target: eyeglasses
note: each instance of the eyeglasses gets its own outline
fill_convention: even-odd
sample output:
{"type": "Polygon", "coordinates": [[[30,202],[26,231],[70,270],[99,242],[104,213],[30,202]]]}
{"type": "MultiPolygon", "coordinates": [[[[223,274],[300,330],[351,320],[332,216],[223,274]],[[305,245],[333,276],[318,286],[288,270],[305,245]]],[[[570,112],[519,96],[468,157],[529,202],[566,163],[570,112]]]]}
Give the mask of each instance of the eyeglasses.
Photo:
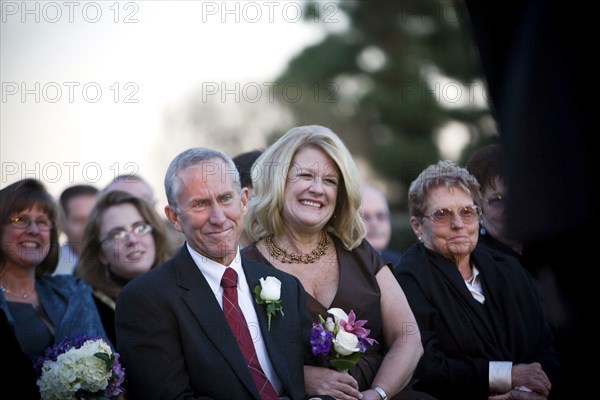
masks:
{"type": "MultiPolygon", "coordinates": [[[[430,215],[425,215],[421,218],[430,218],[435,224],[440,225],[449,225],[453,220],[455,216],[455,212],[451,209],[447,208],[439,208],[434,210],[430,215]]],[[[481,209],[477,206],[474,205],[470,206],[466,206],[458,209],[458,213],[463,223],[468,224],[476,222],[481,214],[481,209]]]]}
{"type": "Polygon", "coordinates": [[[15,216],[17,217],[12,217],[8,219],[7,223],[18,229],[25,229],[29,228],[32,223],[34,223],[40,231],[49,231],[52,227],[52,223],[50,220],[44,219],[33,220],[26,216],[15,216]]]}
{"type": "Polygon", "coordinates": [[[504,195],[497,193],[491,197],[486,199],[486,201],[490,207],[497,208],[503,207],[505,199],[504,195]]]}
{"type": "Polygon", "coordinates": [[[382,211],[373,214],[365,213],[360,213],[360,215],[362,219],[365,223],[368,223],[375,220],[381,222],[387,221],[389,218],[389,213],[382,211]]]}
{"type": "Polygon", "coordinates": [[[141,236],[149,233],[153,231],[152,225],[148,224],[144,224],[142,225],[138,225],[134,227],[130,230],[121,229],[109,232],[105,238],[100,240],[100,244],[106,241],[114,242],[124,240],[130,233],[137,236],[141,236]]]}

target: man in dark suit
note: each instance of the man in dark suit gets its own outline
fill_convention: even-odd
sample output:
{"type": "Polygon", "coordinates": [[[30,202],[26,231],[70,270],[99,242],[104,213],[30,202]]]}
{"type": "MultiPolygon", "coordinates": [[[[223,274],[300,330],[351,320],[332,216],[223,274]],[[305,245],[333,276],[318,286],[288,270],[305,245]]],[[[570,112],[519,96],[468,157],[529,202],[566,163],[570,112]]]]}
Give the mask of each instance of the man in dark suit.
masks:
{"type": "Polygon", "coordinates": [[[297,278],[271,267],[240,258],[238,244],[248,206],[248,190],[241,187],[235,165],[227,155],[211,149],[192,148],[178,155],[169,167],[164,181],[168,203],[164,210],[172,225],[185,236],[186,242],[174,257],[161,266],[142,275],[129,283],[121,292],[116,306],[117,348],[125,367],[128,383],[128,399],[258,399],[284,397],[302,400],[305,396],[303,366],[310,356],[310,317],[307,310],[304,290],[297,278]],[[226,283],[221,288],[221,278],[233,269],[237,274],[237,301],[249,330],[262,376],[267,378],[266,386],[272,386],[271,396],[257,388],[256,378],[236,340],[237,327],[232,330],[222,309],[228,301],[225,293],[226,283]],[[282,310],[268,320],[267,308],[255,300],[254,290],[261,278],[276,277],[281,283],[280,302],[282,310]]]}

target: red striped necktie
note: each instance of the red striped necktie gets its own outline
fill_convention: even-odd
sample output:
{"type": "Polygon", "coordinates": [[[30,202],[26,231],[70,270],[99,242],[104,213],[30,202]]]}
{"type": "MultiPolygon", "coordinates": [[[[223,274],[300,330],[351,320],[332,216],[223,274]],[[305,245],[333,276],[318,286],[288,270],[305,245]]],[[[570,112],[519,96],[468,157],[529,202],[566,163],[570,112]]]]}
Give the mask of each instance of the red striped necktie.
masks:
{"type": "Polygon", "coordinates": [[[265,400],[276,400],[279,398],[272,385],[264,373],[257,356],[248,327],[242,312],[238,304],[237,291],[237,286],[238,276],[234,269],[230,268],[226,268],[221,281],[221,285],[223,288],[223,311],[240,349],[245,359],[250,372],[262,399],[265,400]]]}

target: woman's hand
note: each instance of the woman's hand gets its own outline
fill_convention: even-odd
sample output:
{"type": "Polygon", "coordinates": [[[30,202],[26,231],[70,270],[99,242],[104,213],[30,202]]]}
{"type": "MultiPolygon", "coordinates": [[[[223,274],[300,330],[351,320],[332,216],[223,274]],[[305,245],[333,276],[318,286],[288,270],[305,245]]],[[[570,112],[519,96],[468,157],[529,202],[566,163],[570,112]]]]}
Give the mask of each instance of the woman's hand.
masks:
{"type": "Polygon", "coordinates": [[[307,394],[316,396],[321,395],[329,395],[341,400],[353,400],[362,399],[362,395],[358,390],[358,383],[353,377],[346,373],[342,373],[328,368],[311,366],[304,366],[305,382],[305,388],[307,394]]]}

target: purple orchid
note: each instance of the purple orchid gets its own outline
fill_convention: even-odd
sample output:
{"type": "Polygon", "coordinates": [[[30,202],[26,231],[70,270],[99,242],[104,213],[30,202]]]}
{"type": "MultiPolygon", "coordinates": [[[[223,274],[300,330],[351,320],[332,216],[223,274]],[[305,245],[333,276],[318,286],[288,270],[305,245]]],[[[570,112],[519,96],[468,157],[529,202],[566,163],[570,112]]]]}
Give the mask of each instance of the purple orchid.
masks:
{"type": "Polygon", "coordinates": [[[348,321],[340,320],[339,325],[347,332],[352,333],[358,337],[361,344],[361,351],[365,352],[366,348],[365,340],[370,346],[377,342],[376,340],[368,337],[370,330],[362,327],[369,321],[365,320],[356,320],[356,316],[353,310],[351,310],[348,315],[348,321]],[[364,351],[362,348],[364,345],[364,351]]]}

